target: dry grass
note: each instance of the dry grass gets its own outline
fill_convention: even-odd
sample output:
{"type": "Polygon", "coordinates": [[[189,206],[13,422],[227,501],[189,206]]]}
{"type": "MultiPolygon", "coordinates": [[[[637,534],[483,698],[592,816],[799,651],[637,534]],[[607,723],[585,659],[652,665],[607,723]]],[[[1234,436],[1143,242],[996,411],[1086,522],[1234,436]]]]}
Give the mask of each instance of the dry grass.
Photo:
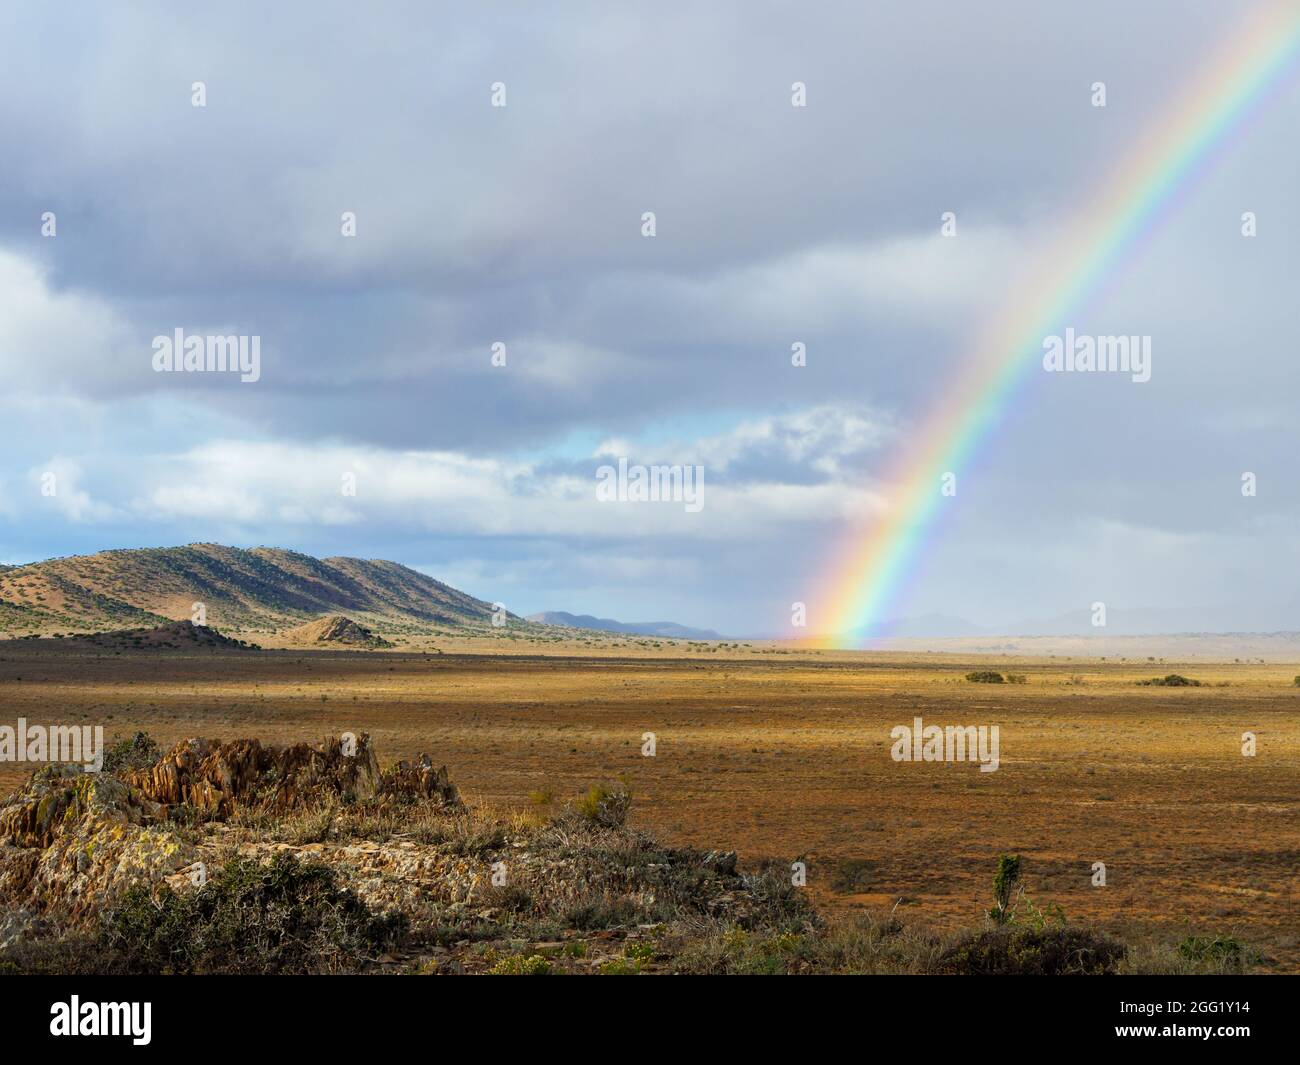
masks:
{"type": "MultiPolygon", "coordinates": [[[[0,700],[6,720],[104,725],[108,736],[145,729],[164,746],[187,735],[256,735],[276,743],[367,730],[387,759],[433,753],[469,798],[540,824],[551,796],[579,796],[594,782],[625,778],[636,796],[631,823],[653,830],[665,843],[736,849],[745,862],[809,863],[808,890],[820,908],[851,922],[855,910],[881,911],[941,932],[974,926],[988,906],[988,874],[1000,853],[1022,854],[1026,891],[1133,943],[1152,942],[1151,967],[1187,965],[1164,947],[1189,935],[1234,935],[1260,949],[1264,970],[1300,971],[1300,945],[1294,932],[1295,872],[1300,856],[1300,701],[1295,664],[1001,659],[951,655],[831,654],[756,646],[720,653],[664,643],[662,650],[607,641],[595,650],[511,644],[512,655],[277,651],[254,654],[103,654],[27,644],[0,644],[0,700]],[[972,765],[893,763],[888,730],[917,716],[936,724],[998,724],[1002,769],[983,775],[972,765]],[[1025,684],[971,685],[963,676],[977,669],[1013,670],[1025,684]],[[1199,688],[1138,687],[1137,681],[1173,672],[1199,678],[1199,688]],[[1241,734],[1257,735],[1259,754],[1242,757],[1241,734]],[[1092,887],[1092,863],[1106,863],[1107,887],[1092,887]],[[644,732],[656,733],[657,757],[641,757],[644,732]],[[854,861],[863,875],[837,880],[836,869],[854,861]]],[[[324,833],[381,833],[396,826],[351,824],[345,811],[262,832],[296,832],[293,843],[324,833]]],[[[0,764],[0,787],[17,787],[29,766],[0,764]]],[[[465,848],[477,846],[472,827],[438,823],[427,832],[462,832],[465,848]]]]}

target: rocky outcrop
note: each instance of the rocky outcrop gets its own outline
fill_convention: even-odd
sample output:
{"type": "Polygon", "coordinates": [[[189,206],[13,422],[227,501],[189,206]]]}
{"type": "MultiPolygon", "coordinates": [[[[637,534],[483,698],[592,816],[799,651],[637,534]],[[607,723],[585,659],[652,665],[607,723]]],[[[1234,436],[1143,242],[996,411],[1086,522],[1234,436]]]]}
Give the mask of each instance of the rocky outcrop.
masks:
{"type": "Polygon", "coordinates": [[[444,767],[435,769],[428,755],[381,774],[368,734],[330,738],[318,746],[304,743],[278,748],[249,738],[225,742],[202,739],[183,740],[147,768],[89,774],[80,767],[48,766],[35,773],[26,786],[0,804],[0,909],[7,911],[0,925],[0,944],[28,930],[31,922],[47,916],[76,920],[92,916],[126,887],[136,883],[173,883],[198,860],[218,858],[190,841],[179,825],[195,821],[222,822],[239,812],[283,812],[336,803],[361,804],[420,803],[443,809],[459,808],[459,796],[444,767]]]}
{"type": "Polygon", "coordinates": [[[426,754],[422,754],[413,765],[402,761],[384,774],[380,782],[380,794],[401,798],[426,799],[437,799],[445,804],[458,805],[460,800],[457,788],[451,783],[446,765],[434,770],[431,758],[426,754]]]}
{"type": "Polygon", "coordinates": [[[184,805],[220,820],[229,817],[237,806],[287,810],[331,797],[352,801],[368,801],[376,796],[380,780],[378,763],[367,736],[332,738],[319,747],[302,743],[283,748],[264,747],[256,738],[224,742],[192,738],[177,744],[152,767],[129,773],[127,780],[149,799],[169,807],[184,805]]]}
{"type": "Polygon", "coordinates": [[[88,819],[104,825],[138,825],[157,817],[158,807],[115,777],[85,772],[79,767],[52,765],[37,771],[25,789],[9,799],[0,809],[0,841],[23,848],[46,848],[68,827],[88,819]]]}
{"type": "Polygon", "coordinates": [[[127,886],[141,882],[156,882],[193,862],[196,849],[169,827],[159,823],[161,808],[123,781],[109,774],[86,773],[79,767],[50,766],[36,773],[26,787],[0,807],[0,903],[10,910],[3,938],[13,938],[41,916],[56,916],[74,920],[92,916],[127,886]]]}
{"type": "Polygon", "coordinates": [[[226,819],[239,807],[286,811],[333,799],[354,802],[437,799],[445,804],[458,804],[459,796],[445,766],[434,768],[430,755],[422,754],[413,765],[402,760],[382,775],[368,735],[331,738],[319,746],[302,743],[283,748],[266,747],[255,739],[220,742],[193,738],[177,744],[150,768],[129,773],[126,779],[146,797],[167,807],[184,805],[215,819],[226,819]]]}
{"type": "Polygon", "coordinates": [[[290,630],[284,635],[297,643],[314,644],[318,643],[373,648],[392,647],[391,643],[376,635],[368,629],[345,615],[329,615],[290,630]]]}

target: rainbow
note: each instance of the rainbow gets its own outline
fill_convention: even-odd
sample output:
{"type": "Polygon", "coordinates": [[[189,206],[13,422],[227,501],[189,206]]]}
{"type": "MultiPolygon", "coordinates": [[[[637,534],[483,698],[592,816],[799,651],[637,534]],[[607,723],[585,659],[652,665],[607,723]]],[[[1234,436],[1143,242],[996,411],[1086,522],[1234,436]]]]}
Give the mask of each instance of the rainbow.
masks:
{"type": "Polygon", "coordinates": [[[943,474],[968,468],[982,442],[996,429],[1041,352],[1043,338],[1054,333],[1094,300],[1218,157],[1288,79],[1300,55],[1300,9],[1289,3],[1263,10],[1192,81],[1190,90],[1156,123],[1062,240],[1052,245],[1024,287],[1016,287],[1013,300],[984,329],[956,381],[922,423],[907,434],[912,445],[882,480],[889,509],[829,567],[825,594],[817,600],[822,625],[810,619],[832,644],[855,643],[877,635],[917,565],[946,497],[939,491],[943,474]]]}

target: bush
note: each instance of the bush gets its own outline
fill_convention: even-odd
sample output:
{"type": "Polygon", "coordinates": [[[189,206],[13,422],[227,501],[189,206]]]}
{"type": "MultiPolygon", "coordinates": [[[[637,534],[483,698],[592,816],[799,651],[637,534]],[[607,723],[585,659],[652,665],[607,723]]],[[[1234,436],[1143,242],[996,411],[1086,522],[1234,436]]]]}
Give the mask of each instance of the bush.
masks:
{"type": "Polygon", "coordinates": [[[868,859],[844,859],[837,863],[831,878],[831,889],[840,894],[859,894],[869,891],[875,881],[875,873],[879,862],[868,859]]]}
{"type": "MultiPolygon", "coordinates": [[[[672,959],[672,970],[679,973],[692,973],[708,975],[779,975],[797,971],[809,971],[804,955],[812,945],[802,935],[792,932],[752,931],[733,926],[714,928],[709,935],[694,940],[672,959]]],[[[835,971],[828,966],[822,971],[835,971]]]]}
{"type": "Polygon", "coordinates": [[[997,924],[1004,924],[1010,919],[1012,911],[1012,896],[1020,880],[1021,864],[1019,856],[1000,855],[994,881],[995,906],[988,914],[997,924]]]}
{"type": "Polygon", "coordinates": [[[1136,683],[1140,686],[1162,686],[1175,687],[1190,686],[1197,687],[1202,686],[1202,682],[1177,674],[1169,674],[1162,678],[1158,677],[1147,680],[1141,680],[1136,683]]]}
{"type": "Polygon", "coordinates": [[[638,963],[625,959],[612,959],[599,966],[598,974],[604,976],[629,976],[640,975],[641,968],[638,963]]]}
{"type": "Polygon", "coordinates": [[[488,975],[522,975],[526,976],[541,975],[548,975],[552,972],[550,962],[541,955],[534,954],[529,956],[518,955],[504,958],[499,961],[488,970],[488,975]]]}
{"type": "Polygon", "coordinates": [[[942,954],[939,964],[940,972],[962,975],[1103,975],[1116,973],[1126,954],[1125,945],[1103,934],[1082,928],[1059,927],[1047,928],[1003,927],[965,937],[942,954]]]}
{"type": "Polygon", "coordinates": [[[640,923],[644,915],[641,910],[633,900],[625,898],[608,900],[589,896],[581,899],[565,909],[560,916],[566,926],[585,931],[622,927],[640,923]]]}
{"type": "Polygon", "coordinates": [[[163,974],[177,973],[266,974],[354,971],[405,932],[406,919],[398,914],[376,915],[351,891],[338,886],[335,872],[324,864],[303,863],[288,853],[279,853],[266,865],[242,858],[233,859],[199,889],[182,895],[166,887],[156,900],[143,885],[127,890],[120,904],[104,918],[101,935],[104,947],[123,959],[128,972],[163,974]]]}
{"type": "Polygon", "coordinates": [[[610,828],[620,827],[625,824],[632,797],[631,793],[625,786],[621,785],[610,788],[595,784],[575,804],[576,810],[589,821],[610,828]]]}
{"type": "Polygon", "coordinates": [[[977,671],[966,674],[965,679],[970,682],[979,683],[1004,683],[1004,678],[1001,673],[994,671],[977,671]]]}
{"type": "Polygon", "coordinates": [[[518,885],[510,884],[493,888],[487,896],[492,906],[501,910],[506,913],[517,914],[526,913],[534,907],[534,901],[530,893],[518,885]]]}
{"type": "Polygon", "coordinates": [[[1018,684],[1022,685],[1027,683],[1027,676],[1024,674],[1007,674],[1005,679],[1008,684],[1018,684]]]}
{"type": "Polygon", "coordinates": [[[1190,936],[1183,940],[1177,948],[1179,955],[1191,961],[1233,965],[1243,964],[1247,960],[1245,946],[1234,937],[1217,935],[1213,937],[1190,936]]]}
{"type": "Polygon", "coordinates": [[[653,944],[646,942],[630,944],[625,947],[625,957],[634,962],[642,964],[647,963],[653,960],[656,952],[653,944]]]}
{"type": "Polygon", "coordinates": [[[145,732],[137,731],[132,739],[118,739],[104,754],[102,769],[107,772],[118,772],[150,768],[157,762],[159,755],[159,745],[145,732]]]}

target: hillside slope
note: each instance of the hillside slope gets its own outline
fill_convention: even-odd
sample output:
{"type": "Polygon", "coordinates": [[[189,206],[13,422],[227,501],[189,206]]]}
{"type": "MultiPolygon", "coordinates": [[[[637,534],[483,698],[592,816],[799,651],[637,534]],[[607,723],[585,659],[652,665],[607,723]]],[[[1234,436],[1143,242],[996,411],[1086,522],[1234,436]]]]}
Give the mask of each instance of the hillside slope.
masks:
{"type": "Polygon", "coordinates": [[[49,560],[0,571],[0,630],[18,632],[154,626],[168,620],[190,620],[194,603],[204,604],[207,624],[220,628],[278,628],[327,614],[345,613],[370,625],[430,627],[488,625],[491,618],[491,605],[395,562],[346,558],[321,559],[288,550],[258,547],[250,550],[202,543],[173,548],[125,549],[49,560]]]}

